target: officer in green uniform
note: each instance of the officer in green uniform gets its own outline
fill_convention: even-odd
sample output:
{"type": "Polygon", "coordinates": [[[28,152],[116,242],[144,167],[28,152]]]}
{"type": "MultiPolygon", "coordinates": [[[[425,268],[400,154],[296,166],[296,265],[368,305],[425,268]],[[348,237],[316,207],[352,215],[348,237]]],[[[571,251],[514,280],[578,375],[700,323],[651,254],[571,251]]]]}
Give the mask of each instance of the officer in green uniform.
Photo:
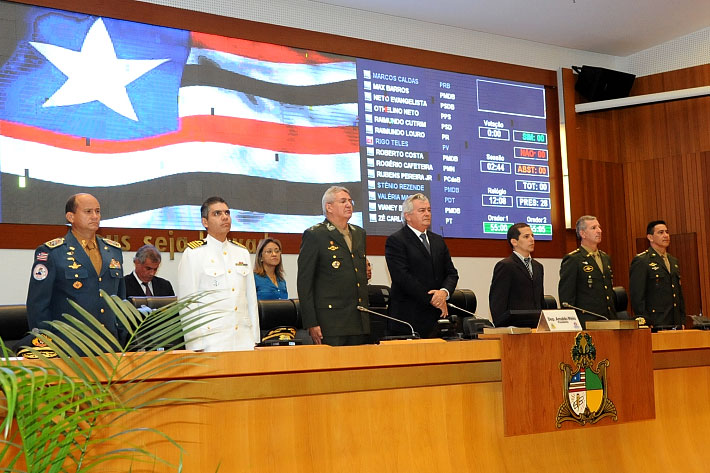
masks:
{"type": "Polygon", "coordinates": [[[322,202],[325,221],[310,228],[304,232],[298,259],[297,287],[303,324],[316,344],[324,343],[330,345],[354,345],[367,343],[369,331],[369,315],[358,310],[357,306],[367,307],[368,301],[366,259],[366,235],[364,229],[348,223],[353,211],[353,203],[348,189],[332,185],[324,194],[322,202]]]}
{"type": "Polygon", "coordinates": [[[565,256],[561,264],[558,291],[561,304],[567,303],[581,309],[577,311],[583,328],[588,320],[600,320],[595,314],[601,315],[609,319],[617,319],[614,307],[613,282],[613,274],[610,257],[598,248],[602,235],[602,230],[596,216],[585,215],[578,219],[576,225],[576,233],[581,242],[580,247],[565,256]]]}
{"type": "Polygon", "coordinates": [[[645,318],[648,324],[655,326],[679,326],[684,323],[685,311],[678,260],[667,252],[670,241],[670,236],[666,223],[660,219],[649,223],[647,227],[647,237],[650,243],[650,248],[634,257],[630,267],[630,295],[632,307],[636,316],[641,316],[645,318]]]}
{"type": "MultiPolygon", "coordinates": [[[[54,331],[48,322],[62,319],[65,312],[83,321],[83,317],[67,302],[71,299],[98,319],[110,333],[117,337],[120,343],[125,342],[127,331],[118,322],[113,312],[100,295],[101,288],[109,294],[125,299],[125,284],[123,278],[123,262],[120,244],[110,239],[97,236],[101,218],[99,201],[91,194],[76,194],[69,199],[65,207],[67,220],[71,225],[71,230],[62,238],[56,238],[38,247],[35,252],[26,305],[30,329],[48,329],[54,331]]],[[[79,354],[83,352],[70,342],[70,346],[79,354]]]]}

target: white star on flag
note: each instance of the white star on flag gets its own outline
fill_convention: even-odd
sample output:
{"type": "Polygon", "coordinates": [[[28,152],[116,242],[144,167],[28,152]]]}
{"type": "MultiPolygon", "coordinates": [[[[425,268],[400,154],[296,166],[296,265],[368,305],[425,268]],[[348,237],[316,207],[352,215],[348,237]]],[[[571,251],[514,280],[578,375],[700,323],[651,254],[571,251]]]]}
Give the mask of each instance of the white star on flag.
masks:
{"type": "Polygon", "coordinates": [[[43,104],[43,107],[53,107],[88,103],[98,101],[117,113],[137,122],[138,120],[125,86],[170,59],[156,59],[142,60],[117,58],[113,44],[102,19],[98,19],[90,28],[85,38],[80,51],[75,51],[51,44],[33,42],[29,43],[69,79],[43,104]]]}

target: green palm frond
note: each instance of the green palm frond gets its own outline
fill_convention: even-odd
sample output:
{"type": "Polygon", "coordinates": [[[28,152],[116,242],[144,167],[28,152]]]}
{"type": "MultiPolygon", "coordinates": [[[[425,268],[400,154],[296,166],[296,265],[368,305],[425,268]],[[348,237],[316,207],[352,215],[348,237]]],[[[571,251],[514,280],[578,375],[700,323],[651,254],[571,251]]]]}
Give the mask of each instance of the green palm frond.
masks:
{"type": "MultiPolygon", "coordinates": [[[[185,381],[150,381],[157,378],[165,379],[186,367],[198,364],[198,355],[191,353],[170,353],[184,346],[183,336],[198,330],[215,319],[215,314],[204,310],[209,304],[201,303],[206,293],[173,303],[144,316],[132,304],[102,291],[102,296],[129,338],[123,344],[92,315],[72,302],[79,316],[64,315],[64,319],[51,322],[49,329],[38,331],[37,336],[57,354],[57,358],[46,358],[36,349],[27,347],[37,360],[21,363],[11,359],[7,350],[0,339],[0,391],[4,396],[0,403],[2,437],[0,441],[0,464],[2,471],[50,472],[85,472],[97,469],[107,461],[123,460],[129,462],[168,463],[141,446],[120,444],[116,449],[116,443],[137,433],[152,434],[174,446],[182,458],[182,449],[175,441],[157,430],[137,427],[121,432],[109,432],[106,428],[110,422],[146,407],[169,402],[193,402],[199,399],[172,399],[165,395],[185,381]]],[[[171,466],[181,471],[181,464],[171,466]]]]}

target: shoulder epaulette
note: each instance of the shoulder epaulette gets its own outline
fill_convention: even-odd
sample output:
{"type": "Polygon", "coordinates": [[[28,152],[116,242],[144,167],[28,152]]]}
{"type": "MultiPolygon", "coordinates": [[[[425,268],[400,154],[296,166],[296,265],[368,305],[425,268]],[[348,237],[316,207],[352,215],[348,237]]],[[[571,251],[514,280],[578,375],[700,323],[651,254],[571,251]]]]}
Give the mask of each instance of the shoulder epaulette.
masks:
{"type": "Polygon", "coordinates": [[[314,225],[309,228],[309,230],[315,230],[320,227],[326,224],[324,222],[320,222],[320,223],[314,225]]]}
{"type": "Polygon", "coordinates": [[[105,238],[102,238],[103,241],[108,244],[119,249],[121,249],[121,244],[113,240],[103,237],[105,238]]]}
{"type": "Polygon", "coordinates": [[[642,252],[637,254],[636,256],[641,256],[648,253],[648,250],[646,250],[642,252]]]}
{"type": "Polygon", "coordinates": [[[187,243],[187,246],[191,248],[191,249],[195,249],[200,247],[206,244],[206,239],[201,239],[203,240],[195,240],[187,243]]]}
{"type": "Polygon", "coordinates": [[[580,250],[578,247],[577,249],[576,249],[572,251],[567,254],[569,256],[573,255],[581,251],[580,250]]]}
{"type": "Polygon", "coordinates": [[[239,242],[235,240],[230,240],[230,242],[242,248],[247,249],[246,246],[245,246],[239,242]]]}
{"type": "Polygon", "coordinates": [[[61,238],[56,238],[45,243],[46,246],[51,249],[55,248],[64,244],[65,240],[63,237],[59,237],[61,238]]]}

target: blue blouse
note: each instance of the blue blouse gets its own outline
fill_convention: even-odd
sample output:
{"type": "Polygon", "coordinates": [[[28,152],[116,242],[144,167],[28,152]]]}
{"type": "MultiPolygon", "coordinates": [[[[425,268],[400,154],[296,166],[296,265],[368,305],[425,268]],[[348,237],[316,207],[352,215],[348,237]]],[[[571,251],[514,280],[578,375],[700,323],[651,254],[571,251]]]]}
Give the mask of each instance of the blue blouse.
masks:
{"type": "Polygon", "coordinates": [[[254,273],[255,283],[256,287],[257,299],[262,300],[288,299],[288,293],[285,279],[278,279],[278,287],[275,286],[268,276],[262,276],[254,273]]]}

